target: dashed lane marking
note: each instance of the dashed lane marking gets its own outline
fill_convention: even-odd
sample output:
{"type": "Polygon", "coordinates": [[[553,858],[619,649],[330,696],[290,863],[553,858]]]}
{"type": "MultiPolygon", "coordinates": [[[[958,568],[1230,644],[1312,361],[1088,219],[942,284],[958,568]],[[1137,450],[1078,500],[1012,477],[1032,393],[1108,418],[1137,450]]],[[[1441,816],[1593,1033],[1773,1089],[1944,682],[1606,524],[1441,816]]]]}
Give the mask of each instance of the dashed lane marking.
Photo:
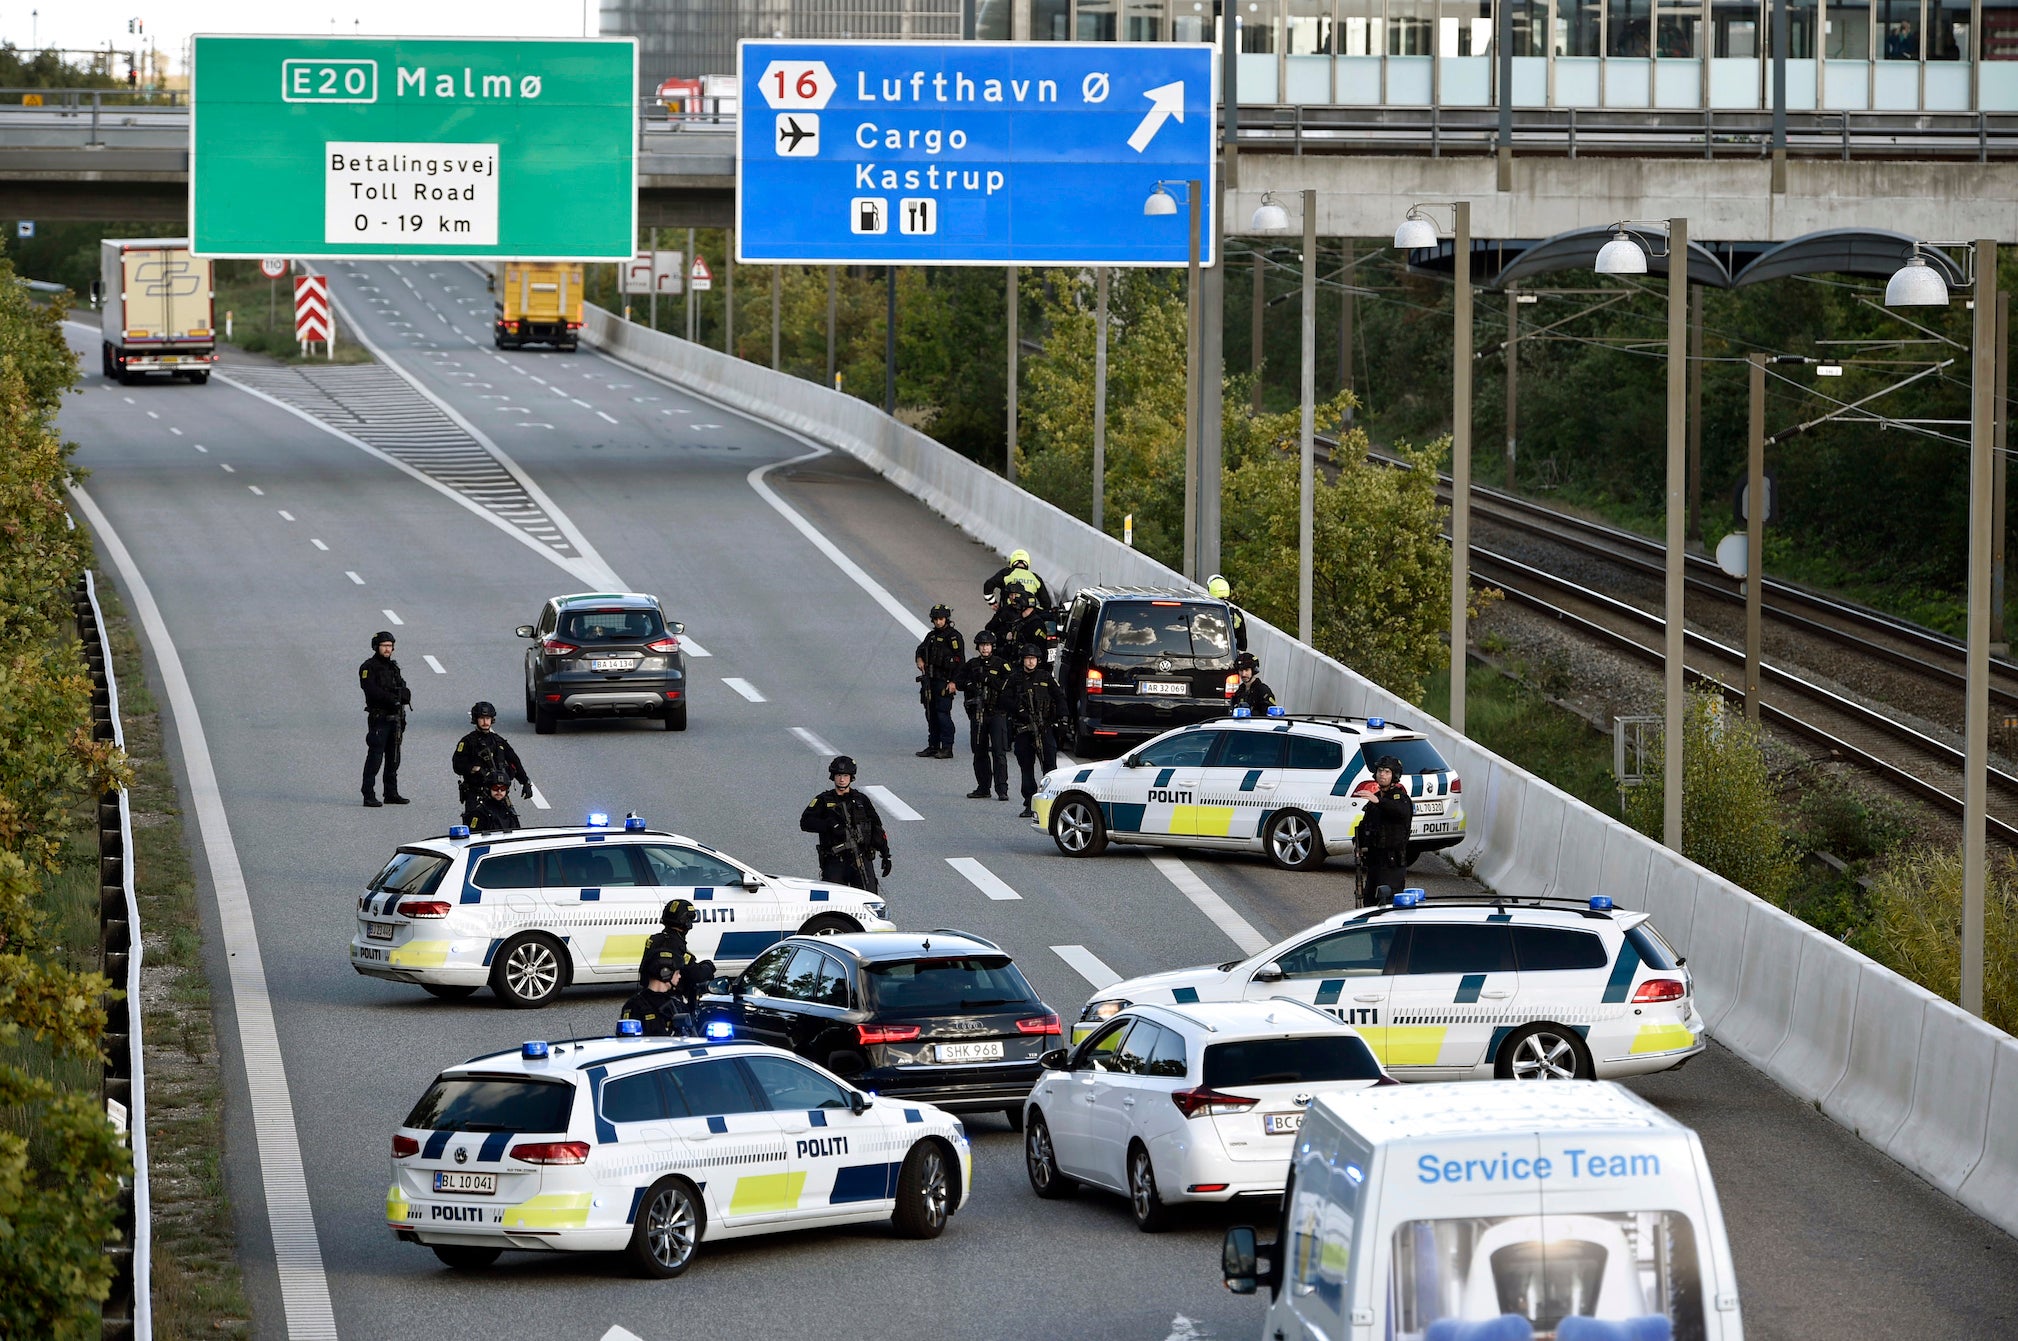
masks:
{"type": "Polygon", "coordinates": [[[700,658],[707,658],[713,655],[683,632],[679,637],[683,651],[690,656],[700,658]]]}
{"type": "Polygon", "coordinates": [[[551,809],[551,805],[538,786],[534,784],[531,799],[536,808],[543,810],[551,809]]]}
{"type": "Polygon", "coordinates": [[[295,516],[290,512],[286,510],[278,510],[280,517],[289,522],[293,522],[297,520],[295,516]]]}
{"type": "Polygon", "coordinates": [[[836,756],[838,752],[827,742],[807,728],[795,726],[790,728],[790,732],[810,749],[815,754],[830,758],[836,756]]]}
{"type": "Polygon", "coordinates": [[[263,496],[263,490],[258,486],[247,485],[250,492],[257,496],[263,496]]]}
{"type": "Polygon", "coordinates": [[[945,859],[947,864],[984,894],[989,899],[997,901],[1021,901],[1021,895],[974,857],[950,857],[945,859]]]}
{"type": "Polygon", "coordinates": [[[1245,953],[1253,954],[1267,947],[1271,942],[1243,918],[1181,860],[1168,855],[1153,855],[1150,859],[1153,866],[1210,919],[1245,953]]]}
{"type": "Polygon", "coordinates": [[[220,463],[223,471],[227,473],[235,473],[235,467],[228,463],[220,463]]]}
{"type": "Polygon", "coordinates": [[[612,424],[619,423],[614,417],[601,410],[595,411],[599,417],[612,424]]]}
{"type": "Polygon", "coordinates": [[[1050,947],[1065,963],[1085,978],[1096,991],[1102,990],[1121,980],[1121,976],[1082,945],[1060,945],[1050,947]]]}
{"type": "Polygon", "coordinates": [[[321,551],[327,552],[329,548],[320,538],[311,538],[311,544],[321,551]]]}
{"type": "Polygon", "coordinates": [[[169,426],[169,432],[175,436],[183,436],[183,431],[177,427],[169,426]]]}
{"type": "Polygon", "coordinates": [[[722,682],[745,699],[753,703],[767,702],[765,696],[746,680],[738,677],[723,677],[722,682]]]}
{"type": "Polygon", "coordinates": [[[382,609],[382,613],[390,624],[394,626],[403,626],[403,621],[392,609],[382,609]]]}
{"type": "Polygon", "coordinates": [[[345,575],[356,585],[365,585],[365,581],[356,571],[346,570],[345,575]]]}
{"type": "Polygon", "coordinates": [[[423,660],[435,674],[446,674],[445,667],[432,655],[423,655],[423,660]]]}
{"type": "Polygon", "coordinates": [[[922,815],[905,802],[886,786],[880,785],[868,785],[861,789],[867,793],[885,810],[898,821],[922,821],[922,815]]]}

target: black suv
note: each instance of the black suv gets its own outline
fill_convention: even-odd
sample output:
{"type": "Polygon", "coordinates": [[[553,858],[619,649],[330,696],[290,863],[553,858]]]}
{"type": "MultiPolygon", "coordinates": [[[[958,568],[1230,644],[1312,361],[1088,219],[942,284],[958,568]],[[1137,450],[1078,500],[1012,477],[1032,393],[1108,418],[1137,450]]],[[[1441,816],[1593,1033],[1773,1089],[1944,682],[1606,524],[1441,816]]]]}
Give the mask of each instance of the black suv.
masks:
{"type": "Polygon", "coordinates": [[[554,597],[546,603],[536,624],[518,626],[517,636],[536,641],[525,657],[525,712],[539,734],[553,734],[561,717],[640,716],[661,720],[669,731],[685,731],[688,724],[688,685],[679,637],[685,625],[666,620],[657,597],[634,593],[595,593],[554,597]]]}
{"type": "Polygon", "coordinates": [[[999,1110],[1020,1129],[1023,1103],[1039,1074],[1039,1058],[1061,1041],[1061,1023],[998,945],[970,933],[942,930],[926,933],[871,932],[789,937],[759,956],[739,977],[713,979],[698,1002],[701,1026],[726,1020],[738,1039],[788,1048],[864,1089],[957,1110],[999,1110]]]}
{"type": "Polygon", "coordinates": [[[1233,667],[1232,611],[1225,601],[1174,588],[1093,586],[1078,591],[1065,617],[1056,673],[1073,717],[1075,756],[1091,753],[1102,740],[1123,743],[1149,739],[1173,728],[1228,714],[1227,700],[1240,684],[1233,667]]]}

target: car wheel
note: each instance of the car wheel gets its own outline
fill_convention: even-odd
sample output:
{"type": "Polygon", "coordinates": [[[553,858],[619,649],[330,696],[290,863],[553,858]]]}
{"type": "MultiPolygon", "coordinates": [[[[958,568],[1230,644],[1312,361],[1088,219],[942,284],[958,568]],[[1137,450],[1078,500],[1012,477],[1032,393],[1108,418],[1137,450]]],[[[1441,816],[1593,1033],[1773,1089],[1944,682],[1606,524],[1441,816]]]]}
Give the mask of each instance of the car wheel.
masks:
{"type": "Polygon", "coordinates": [[[664,716],[665,730],[675,732],[685,732],[688,727],[688,707],[684,702],[666,709],[664,716]]]}
{"type": "Polygon", "coordinates": [[[1512,1034],[1502,1046],[1495,1063],[1496,1079],[1533,1080],[1594,1079],[1594,1068],[1587,1049],[1575,1030],[1558,1024],[1545,1023],[1528,1026],[1512,1034]]]}
{"type": "Polygon", "coordinates": [[[536,734],[551,735],[557,732],[558,716],[554,709],[540,703],[535,709],[534,725],[536,734]]]}
{"type": "Polygon", "coordinates": [[[477,986],[440,984],[421,984],[425,992],[434,997],[446,1000],[461,1000],[470,997],[478,990],[477,986]]]}
{"type": "Polygon", "coordinates": [[[189,381],[195,385],[205,385],[209,379],[209,375],[208,371],[193,372],[189,376],[189,381]]]}
{"type": "Polygon", "coordinates": [[[950,1215],[954,1175],[944,1146],[935,1140],[922,1140],[913,1146],[900,1172],[893,1223],[903,1237],[919,1239],[937,1238],[942,1232],[950,1215]]]}
{"type": "Polygon", "coordinates": [[[851,918],[836,914],[823,914],[810,919],[802,925],[797,934],[804,935],[824,935],[852,933],[862,931],[861,926],[851,918]]]}
{"type": "Polygon", "coordinates": [[[526,1009],[542,1007],[552,1001],[567,984],[569,976],[567,953],[559,943],[544,935],[528,934],[513,938],[501,947],[493,962],[490,984],[495,995],[507,1006],[526,1009]]]}
{"type": "Polygon", "coordinates": [[[1107,845],[1106,826],[1098,805],[1085,795],[1073,792],[1059,801],[1053,808],[1050,827],[1054,842],[1060,852],[1069,857],[1088,857],[1100,855],[1107,845]]]}
{"type": "Polygon", "coordinates": [[[1025,1122],[1024,1111],[1022,1105],[1015,1105],[1002,1109],[1002,1114],[1007,1122],[1011,1131],[1023,1131],[1025,1122]]]}
{"type": "Polygon", "coordinates": [[[1062,1173],[1058,1165],[1053,1140],[1041,1112],[1033,1110],[1024,1126],[1026,1171],[1033,1191],[1041,1199],[1062,1199],[1072,1196],[1079,1186],[1078,1181],[1062,1173]]]}
{"type": "Polygon", "coordinates": [[[640,1204],[627,1252],[640,1275],[655,1279],[669,1279],[684,1273],[696,1255],[704,1227],[704,1206],[691,1184],[678,1177],[666,1177],[651,1187],[640,1204]]]}
{"type": "Polygon", "coordinates": [[[1149,1152],[1138,1142],[1131,1147],[1128,1165],[1128,1186],[1132,1212],[1139,1229],[1146,1233],[1159,1233],[1169,1228],[1174,1218],[1173,1214],[1160,1197],[1149,1152]]]}
{"type": "Polygon", "coordinates": [[[430,1244],[432,1251],[444,1265],[454,1270],[463,1271],[478,1270],[489,1266],[501,1256],[501,1249],[466,1245],[430,1244]]]}
{"type": "Polygon", "coordinates": [[[524,694],[524,709],[526,721],[531,724],[536,722],[536,706],[534,692],[530,675],[528,675],[524,694]]]}
{"type": "Polygon", "coordinates": [[[1284,810],[1272,817],[1264,830],[1264,845],[1268,855],[1277,866],[1290,871],[1311,871],[1322,865],[1326,856],[1323,838],[1316,822],[1306,813],[1296,810],[1284,810]]]}

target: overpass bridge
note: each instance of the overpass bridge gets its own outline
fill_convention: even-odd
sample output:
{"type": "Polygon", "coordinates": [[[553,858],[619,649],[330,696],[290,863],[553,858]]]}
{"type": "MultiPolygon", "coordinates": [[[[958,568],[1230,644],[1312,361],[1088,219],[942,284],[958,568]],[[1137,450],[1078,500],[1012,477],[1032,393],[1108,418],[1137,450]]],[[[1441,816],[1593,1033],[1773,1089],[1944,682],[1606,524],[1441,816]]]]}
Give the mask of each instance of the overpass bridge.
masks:
{"type": "MultiPolygon", "coordinates": [[[[1825,228],[1881,228],[1925,237],[1982,236],[2018,242],[2018,110],[1825,108],[1787,111],[1783,141],[1775,141],[1772,112],[1753,107],[1518,106],[1510,109],[1510,162],[1501,170],[1499,112],[1489,105],[1256,103],[1239,107],[1236,173],[1226,217],[1238,232],[1266,191],[1318,190],[1322,236],[1386,236],[1413,202],[1464,198],[1473,202],[1473,233],[1481,239],[1547,236],[1626,218],[1689,217],[1697,237],[1736,241],[1783,241],[1825,228]],[[1784,144],[1784,162],[1776,172],[1774,149],[1784,144]]],[[[57,105],[21,107],[18,91],[0,90],[0,187],[18,218],[182,221],[187,210],[189,112],[186,103],[115,104],[86,90],[57,105]]],[[[647,103],[637,117],[641,224],[723,227],[733,219],[735,144],[734,113],[673,117],[647,103]]]]}

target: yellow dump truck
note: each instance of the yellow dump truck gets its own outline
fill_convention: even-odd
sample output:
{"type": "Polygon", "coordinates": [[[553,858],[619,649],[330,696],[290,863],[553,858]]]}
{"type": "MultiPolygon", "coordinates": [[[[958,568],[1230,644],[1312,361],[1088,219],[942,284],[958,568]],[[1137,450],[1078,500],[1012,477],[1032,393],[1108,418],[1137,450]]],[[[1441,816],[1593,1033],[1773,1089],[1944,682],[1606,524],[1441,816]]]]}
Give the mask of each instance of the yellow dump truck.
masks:
{"type": "Polygon", "coordinates": [[[582,317],[583,289],[583,265],[572,263],[505,262],[497,266],[493,279],[496,291],[494,341],[497,348],[519,348],[529,344],[546,344],[567,352],[576,349],[582,317]]]}
{"type": "Polygon", "coordinates": [[[191,256],[187,238],[107,239],[101,241],[101,277],[95,289],[101,305],[103,374],[129,385],[144,373],[160,372],[187,376],[193,383],[205,383],[216,360],[213,314],[213,271],[211,261],[191,256]]]}

